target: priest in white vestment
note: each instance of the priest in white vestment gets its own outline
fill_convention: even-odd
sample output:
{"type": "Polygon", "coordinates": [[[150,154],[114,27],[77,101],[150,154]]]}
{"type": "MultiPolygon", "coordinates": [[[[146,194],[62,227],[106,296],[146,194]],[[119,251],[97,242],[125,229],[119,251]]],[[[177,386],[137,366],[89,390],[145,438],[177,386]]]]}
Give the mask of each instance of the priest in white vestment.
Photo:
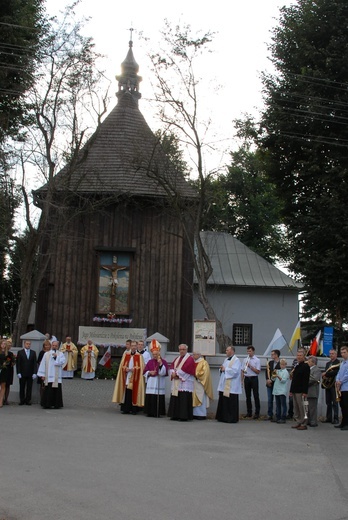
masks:
{"type": "Polygon", "coordinates": [[[41,400],[41,406],[44,408],[55,408],[57,409],[63,407],[62,390],[61,384],[62,382],[62,368],[65,364],[65,357],[63,353],[58,350],[59,346],[58,341],[53,341],[50,350],[44,354],[38,370],[37,375],[43,380],[44,388],[43,394],[41,400]]]}
{"type": "Polygon", "coordinates": [[[74,372],[76,371],[77,367],[78,350],[75,344],[72,342],[71,337],[67,336],[65,343],[62,344],[59,350],[64,354],[66,363],[63,368],[62,375],[63,378],[74,378],[74,372]]]}
{"type": "Polygon", "coordinates": [[[80,352],[82,359],[81,375],[81,379],[92,380],[95,378],[95,373],[97,365],[97,362],[99,351],[95,345],[93,344],[92,340],[89,339],[86,345],[82,347],[80,352]]]}
{"type": "Polygon", "coordinates": [[[241,363],[235,354],[235,350],[233,346],[226,347],[226,358],[220,368],[220,378],[218,387],[219,397],[218,405],[216,415],[216,421],[228,423],[237,423],[239,420],[239,396],[242,392],[241,375],[241,363]]]}

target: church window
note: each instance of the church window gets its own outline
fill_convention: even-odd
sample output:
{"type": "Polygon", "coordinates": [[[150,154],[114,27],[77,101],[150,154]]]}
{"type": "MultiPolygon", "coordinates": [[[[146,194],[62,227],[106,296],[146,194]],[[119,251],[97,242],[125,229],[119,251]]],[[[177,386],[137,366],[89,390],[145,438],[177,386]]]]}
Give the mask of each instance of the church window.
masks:
{"type": "Polygon", "coordinates": [[[251,344],[252,344],[252,325],[250,324],[233,324],[232,339],[234,347],[235,346],[247,346],[251,344]]]}

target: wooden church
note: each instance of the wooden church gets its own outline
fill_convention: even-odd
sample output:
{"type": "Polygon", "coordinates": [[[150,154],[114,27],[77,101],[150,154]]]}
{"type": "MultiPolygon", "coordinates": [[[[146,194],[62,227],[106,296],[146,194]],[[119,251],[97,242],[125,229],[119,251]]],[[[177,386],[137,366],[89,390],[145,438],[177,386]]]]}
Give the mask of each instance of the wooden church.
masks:
{"type": "MultiPolygon", "coordinates": [[[[79,326],[93,326],[98,320],[106,322],[117,319],[121,323],[136,328],[146,328],[148,336],[158,331],[170,340],[170,348],[175,349],[180,342],[190,343],[192,335],[192,288],[193,272],[188,243],[179,220],[172,209],[172,198],[179,197],[191,205],[196,195],[180,173],[176,171],[163,151],[158,139],[150,129],[139,109],[138,103],[141,97],[139,85],[142,78],[138,75],[139,67],[134,58],[131,41],[128,53],[121,67],[121,75],[116,77],[118,81],[117,104],[82,150],[75,166],[61,170],[55,177],[56,201],[58,207],[62,200],[61,212],[71,212],[71,218],[66,220],[63,231],[55,236],[50,251],[50,262],[37,295],[35,327],[42,332],[49,331],[60,339],[70,335],[77,340],[79,326]]],[[[43,202],[47,190],[44,185],[35,194],[38,204],[43,202]]],[[[40,254],[47,253],[44,247],[40,254]]]]}

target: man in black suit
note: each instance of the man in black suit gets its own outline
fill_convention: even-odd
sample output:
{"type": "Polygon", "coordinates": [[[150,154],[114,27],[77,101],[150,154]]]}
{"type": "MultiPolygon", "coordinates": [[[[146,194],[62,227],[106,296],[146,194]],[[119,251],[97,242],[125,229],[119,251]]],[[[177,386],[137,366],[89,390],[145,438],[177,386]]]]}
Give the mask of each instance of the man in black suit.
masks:
{"type": "Polygon", "coordinates": [[[303,401],[307,401],[310,372],[310,368],[306,360],[304,349],[298,349],[296,357],[298,362],[290,376],[292,380],[290,388],[290,393],[293,397],[294,415],[297,421],[296,425],[291,427],[298,430],[307,430],[307,418],[305,418],[305,406],[303,401]]]}
{"type": "Polygon", "coordinates": [[[34,379],[36,379],[37,375],[37,360],[35,351],[30,349],[31,343],[30,341],[25,341],[23,349],[18,352],[17,357],[16,363],[17,375],[19,379],[20,393],[20,405],[31,405],[32,384],[34,379]]]}

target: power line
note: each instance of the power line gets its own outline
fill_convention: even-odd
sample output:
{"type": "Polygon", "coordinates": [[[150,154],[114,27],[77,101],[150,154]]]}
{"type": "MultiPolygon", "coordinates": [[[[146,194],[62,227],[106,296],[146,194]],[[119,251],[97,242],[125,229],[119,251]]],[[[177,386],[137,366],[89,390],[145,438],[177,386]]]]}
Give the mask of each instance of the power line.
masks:
{"type": "Polygon", "coordinates": [[[348,122],[348,117],[340,116],[335,115],[331,116],[328,114],[317,112],[309,111],[302,109],[296,109],[292,108],[282,107],[283,111],[288,113],[297,117],[301,117],[305,119],[309,119],[318,121],[324,123],[328,123],[342,125],[346,125],[348,122]]]}
{"type": "Polygon", "coordinates": [[[37,51],[36,50],[34,46],[21,46],[17,45],[5,44],[0,43],[0,53],[8,53],[8,51],[12,51],[22,53],[23,57],[27,54],[33,54],[37,51]]]}
{"type": "Polygon", "coordinates": [[[35,27],[31,26],[32,27],[16,24],[8,23],[4,22],[0,22],[0,25],[8,26],[11,27],[24,29],[36,31],[40,31],[40,28],[35,27]]]}
{"type": "Polygon", "coordinates": [[[278,135],[289,138],[297,140],[305,141],[309,144],[313,143],[313,141],[320,144],[324,144],[337,146],[347,148],[348,144],[348,139],[343,139],[331,138],[324,136],[320,136],[312,134],[288,133],[280,131],[278,135]]]}
{"type": "MultiPolygon", "coordinates": [[[[8,63],[4,62],[0,62],[0,67],[1,69],[10,70],[14,70],[27,72],[27,69],[23,67],[19,67],[18,65],[12,65],[8,63]]],[[[29,75],[29,72],[28,73],[29,75]]]]}
{"type": "Polygon", "coordinates": [[[294,77],[305,80],[305,82],[311,83],[319,82],[331,84],[333,86],[341,85],[348,89],[348,83],[344,82],[341,82],[327,78],[319,78],[312,76],[301,74],[297,74],[289,72],[287,72],[286,75],[294,77]]]}
{"type": "Polygon", "coordinates": [[[290,103],[296,105],[306,105],[309,107],[316,107],[324,109],[331,112],[332,110],[344,112],[347,111],[348,113],[348,102],[334,100],[327,98],[319,98],[313,97],[309,95],[302,95],[295,92],[291,92],[285,96],[281,95],[273,95],[272,99],[278,101],[279,105],[283,105],[286,103],[290,103]]]}
{"type": "Polygon", "coordinates": [[[12,94],[20,96],[24,95],[24,93],[23,91],[7,89],[1,89],[0,87],[0,93],[8,94],[12,94]]]}

